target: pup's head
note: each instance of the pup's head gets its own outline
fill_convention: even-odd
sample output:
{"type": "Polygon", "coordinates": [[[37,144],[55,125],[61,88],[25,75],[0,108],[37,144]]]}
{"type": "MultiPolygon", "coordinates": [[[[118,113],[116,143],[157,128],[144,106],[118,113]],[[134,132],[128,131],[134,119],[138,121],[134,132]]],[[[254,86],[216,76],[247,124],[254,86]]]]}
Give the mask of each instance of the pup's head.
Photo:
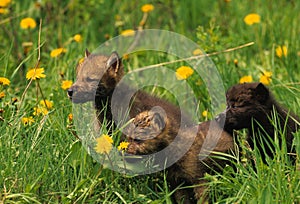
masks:
{"type": "Polygon", "coordinates": [[[154,153],[159,151],[166,147],[168,144],[167,138],[166,138],[168,126],[169,125],[167,119],[165,112],[160,108],[153,107],[151,110],[142,112],[135,117],[132,123],[128,127],[126,132],[127,136],[127,139],[130,143],[127,150],[127,153],[134,154],[144,155],[154,153]]]}
{"type": "Polygon", "coordinates": [[[76,81],[68,90],[68,95],[72,102],[77,103],[83,103],[89,101],[93,101],[97,98],[105,98],[111,93],[123,76],[123,68],[121,60],[118,55],[117,52],[113,52],[110,56],[101,55],[97,54],[90,54],[86,49],[84,61],[78,64],[76,69],[76,73],[77,77],[76,81]]]}
{"type": "Polygon", "coordinates": [[[252,124],[252,119],[259,120],[262,118],[266,118],[268,113],[267,110],[271,109],[270,104],[271,98],[269,90],[261,83],[243,83],[245,84],[240,84],[233,86],[227,91],[226,96],[227,106],[226,110],[217,116],[217,121],[222,122],[225,126],[225,130],[231,132],[235,129],[237,130],[245,128],[250,128],[252,124]]]}

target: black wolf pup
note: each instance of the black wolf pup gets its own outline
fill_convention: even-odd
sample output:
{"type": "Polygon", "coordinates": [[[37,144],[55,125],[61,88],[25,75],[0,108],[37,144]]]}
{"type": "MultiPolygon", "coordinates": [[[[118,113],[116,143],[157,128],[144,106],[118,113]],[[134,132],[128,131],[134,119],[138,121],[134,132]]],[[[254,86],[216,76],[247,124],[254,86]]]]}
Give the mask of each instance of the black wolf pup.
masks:
{"type": "MultiPolygon", "coordinates": [[[[293,152],[292,148],[293,138],[293,133],[299,129],[300,119],[295,115],[284,108],[276,102],[269,89],[261,83],[245,83],[232,86],[226,93],[227,107],[225,111],[217,116],[217,120],[225,122],[224,130],[232,134],[234,130],[239,130],[244,128],[248,128],[248,137],[247,141],[252,149],[254,148],[254,138],[257,144],[257,146],[262,156],[263,160],[265,160],[264,154],[268,154],[272,158],[274,153],[274,148],[272,145],[275,139],[275,133],[276,129],[280,128],[280,131],[284,133],[288,152],[293,152]],[[278,121],[276,126],[271,120],[277,115],[278,121]],[[263,137],[265,138],[259,138],[259,136],[263,137]],[[263,149],[265,149],[265,153],[264,153],[263,149]]],[[[280,144],[281,144],[282,139],[278,133],[280,144]]]]}

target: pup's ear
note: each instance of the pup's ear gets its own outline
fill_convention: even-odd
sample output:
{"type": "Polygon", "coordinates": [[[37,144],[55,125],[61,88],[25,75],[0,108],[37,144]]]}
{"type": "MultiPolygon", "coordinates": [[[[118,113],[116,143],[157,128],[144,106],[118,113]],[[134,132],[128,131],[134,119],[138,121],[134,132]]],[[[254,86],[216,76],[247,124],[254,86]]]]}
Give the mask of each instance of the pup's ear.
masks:
{"type": "Polygon", "coordinates": [[[234,85],[228,88],[226,92],[226,99],[230,98],[236,95],[237,92],[238,94],[241,85],[243,86],[243,84],[237,84],[238,85],[234,85]]]}
{"type": "Polygon", "coordinates": [[[87,48],[85,51],[85,58],[86,58],[91,54],[88,50],[87,48]]]}
{"type": "Polygon", "coordinates": [[[163,130],[166,125],[166,114],[163,108],[159,107],[160,106],[156,106],[154,107],[150,110],[150,114],[152,114],[152,124],[156,127],[157,127],[158,130],[163,130]]]}
{"type": "Polygon", "coordinates": [[[270,95],[268,88],[261,83],[257,83],[259,84],[255,87],[255,95],[258,99],[259,100],[262,102],[266,101],[269,97],[269,93],[270,95]]]}
{"type": "Polygon", "coordinates": [[[116,51],[112,52],[112,53],[106,63],[106,67],[109,69],[111,69],[115,72],[117,73],[119,70],[121,66],[121,62],[122,63],[120,58],[117,52],[116,51]]]}
{"type": "Polygon", "coordinates": [[[161,130],[165,127],[165,120],[163,116],[159,113],[158,112],[154,114],[153,119],[154,124],[156,124],[156,125],[160,131],[161,130]]]}

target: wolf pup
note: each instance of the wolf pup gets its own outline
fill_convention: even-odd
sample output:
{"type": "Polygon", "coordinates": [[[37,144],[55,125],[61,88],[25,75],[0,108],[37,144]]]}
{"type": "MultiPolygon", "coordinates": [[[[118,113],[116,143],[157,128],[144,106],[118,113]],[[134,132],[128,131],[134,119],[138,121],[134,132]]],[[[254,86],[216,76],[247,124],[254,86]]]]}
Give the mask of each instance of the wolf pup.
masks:
{"type": "Polygon", "coordinates": [[[97,112],[97,116],[100,124],[102,124],[104,119],[111,121],[112,117],[109,104],[108,107],[107,104],[108,103],[113,91],[117,84],[121,79],[123,75],[123,68],[118,56],[114,51],[110,56],[90,54],[91,53],[86,49],[84,61],[78,64],[76,68],[76,81],[68,90],[68,95],[73,103],[84,103],[89,101],[93,101],[97,112]],[[108,111],[103,110],[107,105],[108,111]]]}
{"type": "MultiPolygon", "coordinates": [[[[284,108],[277,103],[268,88],[261,83],[245,83],[243,84],[239,84],[232,87],[226,92],[227,107],[225,111],[217,116],[217,121],[225,122],[224,129],[232,134],[234,130],[239,130],[244,128],[248,128],[248,137],[247,141],[252,149],[254,148],[254,141],[255,141],[263,159],[265,162],[265,153],[271,157],[273,157],[274,151],[274,145],[272,148],[272,143],[275,139],[275,134],[276,128],[284,132],[288,152],[292,152],[293,134],[295,132],[299,129],[300,119],[295,115],[284,108]],[[278,115],[277,127],[271,121],[272,117],[278,115]],[[265,152],[264,154],[263,148],[265,152]]],[[[280,143],[281,144],[282,139],[280,138],[281,134],[278,134],[280,143]]]]}
{"type": "MultiPolygon", "coordinates": [[[[197,126],[186,128],[176,137],[179,137],[179,142],[164,155],[167,159],[178,156],[178,152],[182,151],[182,149],[186,149],[187,151],[182,158],[178,158],[177,162],[168,167],[167,180],[172,190],[183,184],[185,186],[197,185],[193,188],[179,189],[175,191],[174,196],[177,203],[197,203],[197,201],[203,203],[207,201],[206,190],[207,192],[206,182],[203,178],[205,173],[211,173],[220,169],[226,164],[225,160],[213,158],[213,152],[229,153],[233,149],[234,145],[233,138],[227,132],[223,131],[215,121],[207,121],[209,122],[204,122],[197,126]],[[200,151],[206,138],[209,138],[208,146],[216,144],[212,151],[207,149],[203,160],[200,159],[200,151]],[[187,140],[192,141],[192,145],[188,147],[185,146],[187,140]]],[[[169,118],[160,112],[154,109],[152,110],[142,112],[136,116],[133,122],[129,127],[127,139],[129,142],[127,153],[138,155],[152,154],[161,150],[170,144],[173,140],[174,131],[176,130],[169,118]]]]}
{"type": "MultiPolygon", "coordinates": [[[[117,85],[121,80],[124,75],[124,68],[121,60],[116,51],[109,56],[97,54],[90,54],[86,49],[84,61],[78,65],[76,70],[77,78],[76,82],[68,90],[68,95],[73,103],[84,103],[88,101],[93,101],[97,112],[98,120],[101,126],[105,118],[108,125],[114,124],[112,111],[117,114],[124,114],[127,112],[121,108],[122,104],[122,99],[130,93],[131,88],[125,85],[121,85],[124,87],[119,88],[118,97],[121,100],[115,101],[119,104],[112,104],[112,96],[117,85]]],[[[185,125],[189,123],[189,119],[181,114],[180,108],[166,101],[151,95],[143,91],[139,90],[131,98],[131,106],[129,107],[129,115],[131,119],[140,112],[145,110],[149,110],[154,106],[159,106],[164,109],[168,117],[173,118],[173,125],[179,129],[182,120],[186,122],[185,125]]]]}

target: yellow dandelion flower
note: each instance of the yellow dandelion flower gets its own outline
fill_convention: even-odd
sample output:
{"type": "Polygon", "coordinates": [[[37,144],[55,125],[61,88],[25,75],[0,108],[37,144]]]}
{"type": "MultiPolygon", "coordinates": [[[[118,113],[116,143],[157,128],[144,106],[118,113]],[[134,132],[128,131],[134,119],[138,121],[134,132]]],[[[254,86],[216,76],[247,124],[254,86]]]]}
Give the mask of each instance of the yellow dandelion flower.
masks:
{"type": "Polygon", "coordinates": [[[202,112],[202,116],[205,117],[209,116],[208,115],[208,111],[206,110],[202,112]]]}
{"type": "Polygon", "coordinates": [[[124,25],[124,21],[118,20],[116,20],[115,23],[115,27],[120,27],[124,25]]]}
{"type": "Polygon", "coordinates": [[[9,9],[0,7],[0,14],[5,14],[9,13],[9,9]]]}
{"type": "Polygon", "coordinates": [[[129,58],[129,54],[124,54],[122,57],[123,60],[128,60],[129,58]]]}
{"type": "Polygon", "coordinates": [[[77,42],[81,42],[82,40],[82,36],[79,34],[77,34],[73,36],[73,40],[77,42]]]}
{"type": "Polygon", "coordinates": [[[241,84],[245,83],[249,83],[253,81],[253,79],[251,75],[246,75],[248,76],[244,76],[240,78],[239,83],[241,84]]]}
{"type": "Polygon", "coordinates": [[[30,125],[35,122],[32,116],[28,117],[23,117],[21,120],[24,125],[30,125]]]}
{"type": "Polygon", "coordinates": [[[47,76],[44,73],[44,68],[34,68],[30,69],[26,74],[26,78],[29,80],[30,79],[34,80],[42,78],[44,78],[47,76]]]}
{"type": "Polygon", "coordinates": [[[272,72],[266,71],[264,71],[260,78],[260,82],[266,85],[269,85],[271,83],[272,79],[271,80],[272,74],[272,72]]]}
{"type": "Polygon", "coordinates": [[[193,51],[193,55],[199,55],[203,54],[202,50],[200,49],[196,49],[193,51]]]}
{"type": "Polygon", "coordinates": [[[23,29],[32,29],[36,27],[36,21],[32,18],[29,17],[27,18],[22,19],[20,23],[20,27],[23,29]]]}
{"type": "Polygon", "coordinates": [[[238,59],[234,59],[233,62],[237,67],[238,64],[238,59]]]}
{"type": "Polygon", "coordinates": [[[44,115],[47,115],[48,113],[48,112],[47,108],[43,107],[35,107],[34,110],[33,115],[42,115],[40,114],[44,115]]]}
{"type": "Polygon", "coordinates": [[[264,71],[263,74],[264,75],[270,78],[272,76],[272,72],[268,71],[264,71]]]}
{"type": "Polygon", "coordinates": [[[73,121],[73,114],[71,113],[69,114],[68,115],[68,121],[71,122],[73,121]]]}
{"type": "Polygon", "coordinates": [[[44,73],[44,68],[32,68],[34,69],[30,69],[26,74],[26,77],[29,81],[30,79],[34,80],[42,78],[44,78],[47,76],[44,73]]]}
{"type": "Polygon", "coordinates": [[[0,92],[0,99],[1,99],[5,97],[5,93],[3,92],[4,91],[0,92]]]}
{"type": "Polygon", "coordinates": [[[46,100],[41,100],[40,103],[41,106],[47,108],[48,109],[52,109],[53,107],[53,102],[50,101],[45,99],[46,100]]]}
{"type": "Polygon", "coordinates": [[[283,56],[286,57],[288,52],[287,47],[283,45],[284,46],[278,46],[275,51],[277,56],[280,58],[283,56]]]}
{"type": "Polygon", "coordinates": [[[62,80],[61,88],[65,90],[69,89],[72,85],[74,83],[70,80],[64,80],[63,82],[62,80]]]}
{"type": "Polygon", "coordinates": [[[79,64],[84,63],[82,62],[86,59],[83,57],[81,58],[80,58],[78,62],[79,64]]]}
{"type": "Polygon", "coordinates": [[[57,57],[63,53],[66,53],[68,51],[64,48],[59,48],[52,50],[50,54],[51,57],[53,58],[57,57]]]}
{"type": "Polygon", "coordinates": [[[261,75],[260,80],[260,82],[266,85],[269,85],[271,81],[271,78],[266,77],[265,75],[261,75]]]}
{"type": "Polygon", "coordinates": [[[4,85],[10,85],[10,80],[4,77],[0,77],[0,86],[1,84],[4,85]]]}
{"type": "Polygon", "coordinates": [[[13,105],[17,102],[18,102],[18,99],[15,97],[11,99],[11,101],[13,105]]]}
{"type": "Polygon", "coordinates": [[[96,139],[96,145],[95,150],[96,152],[101,154],[105,153],[107,154],[111,151],[112,147],[113,139],[108,135],[102,135],[96,139]]]}
{"type": "Polygon", "coordinates": [[[11,0],[0,0],[0,7],[7,7],[11,2],[11,0]]]}
{"type": "Polygon", "coordinates": [[[121,33],[121,35],[126,37],[133,36],[135,35],[135,31],[131,29],[126,29],[128,30],[123,30],[121,33]]]}
{"type": "Polygon", "coordinates": [[[250,13],[252,14],[247,14],[249,15],[245,16],[244,21],[247,25],[252,25],[256,23],[260,23],[260,15],[259,15],[255,13],[250,13]]]}
{"type": "Polygon", "coordinates": [[[117,148],[119,151],[124,150],[126,150],[129,144],[129,142],[121,142],[117,148]]]}
{"type": "Polygon", "coordinates": [[[194,72],[194,70],[190,67],[186,66],[183,66],[179,67],[176,71],[176,78],[179,80],[184,80],[191,76],[194,72]]]}
{"type": "Polygon", "coordinates": [[[141,9],[142,12],[147,13],[154,10],[154,6],[151,4],[146,4],[142,6],[141,9]]]}

